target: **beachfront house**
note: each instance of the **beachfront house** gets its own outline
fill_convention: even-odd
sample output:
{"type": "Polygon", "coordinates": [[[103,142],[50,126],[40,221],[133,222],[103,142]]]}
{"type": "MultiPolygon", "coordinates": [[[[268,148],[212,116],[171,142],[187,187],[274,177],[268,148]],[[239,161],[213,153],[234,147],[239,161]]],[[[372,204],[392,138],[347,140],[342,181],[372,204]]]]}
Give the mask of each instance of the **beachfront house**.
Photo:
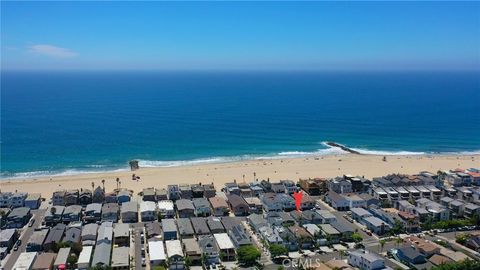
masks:
{"type": "Polygon", "coordinates": [[[168,192],[165,188],[161,188],[156,190],[156,201],[158,202],[164,200],[168,200],[168,192]]]}
{"type": "Polygon", "coordinates": [[[191,185],[189,184],[181,184],[179,185],[180,197],[182,199],[191,200],[193,196],[193,191],[192,193],[191,185]]]}
{"type": "Polygon", "coordinates": [[[156,202],[156,193],[155,188],[144,188],[142,192],[143,196],[142,195],[142,200],[145,201],[156,202]]]}
{"type": "Polygon", "coordinates": [[[216,196],[216,190],[214,185],[213,182],[210,184],[205,184],[203,185],[204,191],[204,197],[208,199],[209,198],[216,196]]]}
{"type": "Polygon", "coordinates": [[[224,190],[226,194],[231,194],[240,195],[241,193],[241,191],[239,187],[236,182],[229,182],[231,183],[226,183],[225,186],[224,190]]]}
{"type": "Polygon", "coordinates": [[[167,188],[168,195],[168,199],[174,201],[178,199],[180,199],[180,194],[181,196],[180,190],[178,185],[168,185],[167,188]]]}
{"type": "Polygon", "coordinates": [[[91,203],[92,203],[92,191],[88,189],[82,189],[79,194],[79,196],[78,203],[83,206],[85,206],[91,203]]]}
{"type": "Polygon", "coordinates": [[[304,191],[312,196],[317,196],[323,194],[325,194],[328,190],[327,184],[328,180],[323,178],[309,178],[307,179],[300,179],[298,183],[299,184],[301,189],[305,190],[304,191]]]}
{"type": "Polygon", "coordinates": [[[118,204],[122,205],[124,203],[131,201],[132,193],[130,190],[122,189],[117,193],[116,197],[118,204]]]}
{"type": "Polygon", "coordinates": [[[51,201],[53,206],[64,206],[65,204],[65,190],[59,190],[54,192],[53,192],[51,201]]]}
{"type": "Polygon", "coordinates": [[[79,190],[77,189],[73,189],[71,190],[67,190],[65,193],[65,206],[74,205],[78,204],[79,194],[79,190]]]}
{"type": "Polygon", "coordinates": [[[105,198],[105,192],[100,186],[96,186],[98,187],[94,189],[92,199],[92,203],[103,203],[105,198]]]}
{"type": "Polygon", "coordinates": [[[32,193],[34,194],[28,194],[24,202],[25,207],[27,207],[31,209],[38,209],[41,203],[41,195],[37,193],[32,193]]]}
{"type": "Polygon", "coordinates": [[[192,184],[191,187],[192,193],[192,197],[195,198],[203,198],[204,196],[204,186],[203,186],[200,184],[192,184]]]}
{"type": "Polygon", "coordinates": [[[342,177],[336,177],[336,178],[329,180],[327,186],[328,184],[328,189],[337,193],[352,193],[353,191],[351,182],[347,180],[342,177]]]}
{"type": "Polygon", "coordinates": [[[28,195],[26,192],[17,192],[13,193],[10,199],[10,207],[13,208],[22,207],[25,205],[25,201],[28,195]]]}

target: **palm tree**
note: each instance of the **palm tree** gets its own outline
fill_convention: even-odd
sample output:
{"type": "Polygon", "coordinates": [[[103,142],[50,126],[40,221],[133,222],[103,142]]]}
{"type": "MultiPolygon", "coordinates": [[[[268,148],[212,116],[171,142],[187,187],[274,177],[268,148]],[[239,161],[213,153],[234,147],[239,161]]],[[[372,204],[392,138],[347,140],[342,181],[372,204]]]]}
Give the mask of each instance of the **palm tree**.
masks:
{"type": "Polygon", "coordinates": [[[381,249],[381,254],[383,252],[384,244],[385,246],[386,240],[385,239],[381,239],[379,242],[381,249]]]}
{"type": "Polygon", "coordinates": [[[347,255],[347,252],[344,250],[340,250],[339,252],[340,256],[340,259],[342,259],[344,258],[342,257],[347,255]]]}
{"type": "Polygon", "coordinates": [[[399,237],[398,236],[395,240],[395,242],[398,249],[398,247],[402,242],[403,244],[403,239],[399,237]]]}
{"type": "Polygon", "coordinates": [[[104,186],[105,182],[105,179],[101,179],[103,180],[101,181],[102,183],[104,193],[105,191],[105,184],[104,186]]]}
{"type": "Polygon", "coordinates": [[[117,189],[119,189],[119,185],[120,179],[117,177],[116,179],[117,189]]]}

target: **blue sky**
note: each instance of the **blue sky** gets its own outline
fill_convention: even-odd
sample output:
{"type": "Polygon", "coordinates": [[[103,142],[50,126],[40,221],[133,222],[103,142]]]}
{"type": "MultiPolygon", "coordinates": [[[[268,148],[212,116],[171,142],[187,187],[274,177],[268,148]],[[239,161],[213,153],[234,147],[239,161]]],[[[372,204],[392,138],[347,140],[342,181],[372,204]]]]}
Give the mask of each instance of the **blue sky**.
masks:
{"type": "Polygon", "coordinates": [[[444,69],[449,70],[480,69],[480,3],[471,2],[236,2],[18,2],[1,1],[1,64],[2,70],[27,69],[168,69],[277,69],[296,70],[301,69],[338,70],[415,70],[444,69]]]}

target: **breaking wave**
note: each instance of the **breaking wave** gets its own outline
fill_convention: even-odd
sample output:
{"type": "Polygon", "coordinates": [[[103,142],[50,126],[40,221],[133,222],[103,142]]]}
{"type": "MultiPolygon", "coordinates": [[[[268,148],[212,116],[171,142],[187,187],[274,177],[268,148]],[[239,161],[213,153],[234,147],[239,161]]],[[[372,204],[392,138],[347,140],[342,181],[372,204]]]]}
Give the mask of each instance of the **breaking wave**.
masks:
{"type": "MultiPolygon", "coordinates": [[[[341,148],[328,145],[327,142],[321,142],[322,148],[312,151],[284,151],[276,153],[264,155],[248,155],[211,157],[187,160],[139,160],[139,166],[144,168],[165,167],[175,167],[197,165],[217,163],[225,163],[250,160],[260,160],[310,157],[336,155],[344,155],[349,153],[341,148]]],[[[52,171],[42,170],[44,171],[18,172],[14,173],[10,172],[1,172],[0,179],[28,178],[56,176],[67,176],[72,175],[128,171],[129,169],[127,162],[116,167],[99,164],[89,165],[76,169],[71,169],[52,171]]],[[[396,151],[374,150],[361,148],[345,147],[364,155],[399,156],[422,155],[480,155],[480,150],[473,151],[451,152],[426,152],[404,151],[396,151]]]]}

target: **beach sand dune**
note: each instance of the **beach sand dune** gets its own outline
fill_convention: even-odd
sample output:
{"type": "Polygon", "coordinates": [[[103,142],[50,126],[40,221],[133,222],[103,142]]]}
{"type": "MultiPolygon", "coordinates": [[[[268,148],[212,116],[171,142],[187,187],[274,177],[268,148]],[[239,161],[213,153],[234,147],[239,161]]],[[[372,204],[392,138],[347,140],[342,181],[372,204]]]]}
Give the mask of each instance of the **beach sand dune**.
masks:
{"type": "Polygon", "coordinates": [[[135,172],[127,171],[63,176],[43,177],[19,179],[4,179],[0,180],[1,191],[24,191],[32,193],[40,193],[45,197],[50,198],[53,191],[60,189],[86,188],[91,189],[93,183],[97,186],[101,186],[104,178],[106,191],[113,190],[116,186],[116,177],[120,178],[122,188],[127,188],[138,192],[147,187],[163,188],[169,184],[192,183],[214,183],[218,191],[224,183],[236,180],[241,183],[244,175],[247,182],[254,180],[254,173],[258,179],[269,179],[273,181],[284,179],[298,180],[299,178],[318,177],[333,177],[348,174],[363,176],[370,178],[393,173],[415,174],[421,171],[429,171],[435,173],[439,170],[462,168],[480,167],[480,156],[441,155],[435,156],[388,156],[384,162],[383,156],[346,154],[319,157],[242,161],[236,162],[173,167],[141,168],[135,172]],[[138,181],[132,180],[132,172],[141,177],[138,181]]]}

